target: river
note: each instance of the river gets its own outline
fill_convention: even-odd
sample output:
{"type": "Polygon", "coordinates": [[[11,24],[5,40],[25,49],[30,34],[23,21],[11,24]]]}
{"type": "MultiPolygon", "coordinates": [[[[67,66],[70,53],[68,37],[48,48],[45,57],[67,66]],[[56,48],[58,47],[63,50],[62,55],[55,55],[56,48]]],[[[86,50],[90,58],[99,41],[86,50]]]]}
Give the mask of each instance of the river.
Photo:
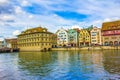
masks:
{"type": "Polygon", "coordinates": [[[0,80],[120,80],[120,51],[118,50],[106,50],[102,51],[59,51],[41,52],[27,52],[9,53],[0,53],[0,80]]]}

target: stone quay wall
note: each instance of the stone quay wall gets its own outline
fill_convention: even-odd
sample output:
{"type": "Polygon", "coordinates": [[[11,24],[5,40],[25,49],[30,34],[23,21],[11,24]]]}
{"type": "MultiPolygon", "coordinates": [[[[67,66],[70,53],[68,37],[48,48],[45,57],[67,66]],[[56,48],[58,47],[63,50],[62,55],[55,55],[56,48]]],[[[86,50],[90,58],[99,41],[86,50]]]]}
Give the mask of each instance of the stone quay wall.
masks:
{"type": "Polygon", "coordinates": [[[67,48],[69,47],[61,48],[52,48],[53,51],[60,50],[120,50],[120,46],[96,46],[92,47],[71,47],[67,48]]]}

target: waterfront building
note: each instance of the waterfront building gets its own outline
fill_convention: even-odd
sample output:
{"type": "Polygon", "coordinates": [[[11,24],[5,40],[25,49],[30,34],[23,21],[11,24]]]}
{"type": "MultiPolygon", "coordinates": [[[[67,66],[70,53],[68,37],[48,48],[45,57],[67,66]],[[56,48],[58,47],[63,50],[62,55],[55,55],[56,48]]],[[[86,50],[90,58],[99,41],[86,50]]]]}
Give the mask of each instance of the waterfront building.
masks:
{"type": "Polygon", "coordinates": [[[69,29],[68,32],[68,45],[72,47],[78,46],[78,41],[79,29],[69,29]]]}
{"type": "Polygon", "coordinates": [[[94,28],[90,31],[91,37],[91,45],[101,45],[102,44],[101,39],[101,29],[96,27],[92,27],[94,28]]]}
{"type": "Polygon", "coordinates": [[[116,21],[110,22],[104,22],[102,25],[102,39],[103,45],[107,45],[114,46],[120,45],[120,20],[116,21]]]}
{"type": "Polygon", "coordinates": [[[2,36],[0,36],[0,50],[2,48],[6,48],[7,46],[5,38],[2,36]]]}
{"type": "Polygon", "coordinates": [[[60,29],[56,32],[57,36],[57,46],[68,46],[68,34],[66,30],[62,28],[60,29]]]}
{"type": "Polygon", "coordinates": [[[52,48],[58,47],[57,46],[57,36],[58,35],[54,34],[52,36],[52,48]]]}
{"type": "Polygon", "coordinates": [[[18,48],[18,45],[17,40],[18,42],[17,38],[13,38],[11,39],[6,39],[7,47],[8,48],[15,50],[19,49],[18,48]]]}
{"type": "Polygon", "coordinates": [[[24,31],[19,35],[18,36],[18,45],[20,49],[20,51],[43,51],[50,50],[52,47],[52,37],[53,33],[49,32],[46,28],[38,27],[34,28],[28,29],[24,31]]]}
{"type": "Polygon", "coordinates": [[[85,29],[81,29],[79,35],[79,46],[89,46],[91,41],[90,33],[91,32],[85,29]]]}

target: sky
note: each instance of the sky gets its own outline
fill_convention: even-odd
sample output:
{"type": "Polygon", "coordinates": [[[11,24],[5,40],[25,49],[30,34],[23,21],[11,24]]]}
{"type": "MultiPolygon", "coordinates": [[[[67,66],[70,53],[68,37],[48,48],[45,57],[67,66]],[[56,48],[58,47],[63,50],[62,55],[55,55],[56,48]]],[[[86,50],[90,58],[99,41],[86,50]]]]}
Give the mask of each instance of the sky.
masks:
{"type": "Polygon", "coordinates": [[[48,31],[55,33],[58,29],[63,28],[68,29],[76,27],[77,28],[83,28],[93,25],[99,27],[101,27],[103,22],[118,20],[120,19],[120,1],[118,0],[0,0],[0,36],[3,36],[7,38],[16,37],[16,35],[20,34],[20,32],[25,30],[29,28],[37,27],[42,26],[40,27],[45,27],[49,30],[48,31]]]}

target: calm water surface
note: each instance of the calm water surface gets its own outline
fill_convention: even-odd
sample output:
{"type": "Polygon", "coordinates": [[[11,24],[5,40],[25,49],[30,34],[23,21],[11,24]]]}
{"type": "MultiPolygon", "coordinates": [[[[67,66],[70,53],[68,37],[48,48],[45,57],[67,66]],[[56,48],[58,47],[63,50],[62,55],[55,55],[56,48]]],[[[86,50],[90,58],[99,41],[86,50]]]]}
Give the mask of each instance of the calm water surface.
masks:
{"type": "Polygon", "coordinates": [[[120,51],[111,50],[108,51],[60,51],[42,52],[28,52],[10,53],[0,53],[0,80],[120,80],[120,51]]]}

